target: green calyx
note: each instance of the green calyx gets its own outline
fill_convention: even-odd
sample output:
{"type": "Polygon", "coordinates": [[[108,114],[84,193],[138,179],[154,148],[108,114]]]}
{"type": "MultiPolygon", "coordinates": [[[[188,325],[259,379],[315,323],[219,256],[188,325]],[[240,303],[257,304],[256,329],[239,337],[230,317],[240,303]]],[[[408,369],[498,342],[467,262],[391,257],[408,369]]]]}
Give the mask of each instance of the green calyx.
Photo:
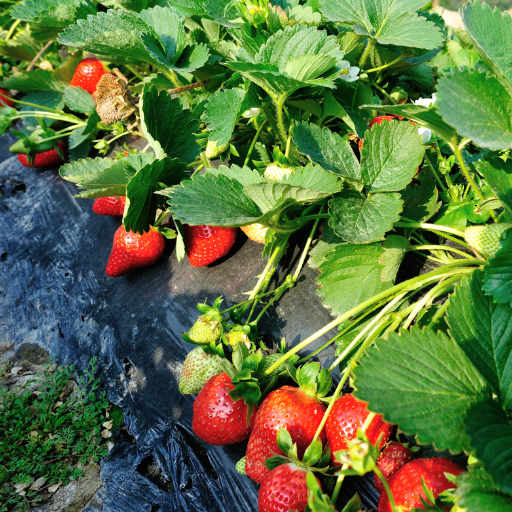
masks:
{"type": "Polygon", "coordinates": [[[329,468],[330,456],[330,450],[328,446],[324,448],[321,441],[317,439],[310,444],[307,448],[302,459],[299,458],[297,450],[297,444],[293,442],[291,435],[284,427],[280,427],[276,437],[277,445],[284,455],[276,455],[269,458],[265,461],[265,466],[270,470],[274,469],[280,465],[292,462],[299,466],[320,472],[325,472],[329,468]]]}
{"type": "Polygon", "coordinates": [[[292,366],[287,367],[292,378],[300,387],[305,394],[313,398],[319,399],[324,397],[329,391],[332,385],[332,379],[329,371],[325,368],[321,368],[319,363],[316,362],[312,363],[308,363],[297,369],[292,366]]]}
{"type": "Polygon", "coordinates": [[[56,132],[48,128],[38,128],[31,133],[28,137],[22,132],[13,130],[12,133],[20,139],[10,146],[9,150],[11,153],[32,155],[58,148],[58,144],[57,139],[45,140],[51,137],[54,137],[56,132]]]}
{"type": "Polygon", "coordinates": [[[336,452],[335,455],[337,461],[348,465],[349,469],[343,470],[340,473],[347,475],[355,475],[362,476],[371,471],[374,471],[376,467],[376,462],[380,455],[380,450],[377,448],[380,444],[382,433],[374,446],[370,441],[365,432],[358,430],[356,439],[351,440],[347,440],[348,450],[336,452]]]}

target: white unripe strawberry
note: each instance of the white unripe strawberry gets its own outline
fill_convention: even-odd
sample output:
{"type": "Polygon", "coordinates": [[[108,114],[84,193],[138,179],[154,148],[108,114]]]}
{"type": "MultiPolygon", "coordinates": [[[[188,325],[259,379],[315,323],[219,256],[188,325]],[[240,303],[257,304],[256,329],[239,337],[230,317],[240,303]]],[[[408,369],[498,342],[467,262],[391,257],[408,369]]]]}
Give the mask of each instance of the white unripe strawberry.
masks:
{"type": "Polygon", "coordinates": [[[215,158],[225,151],[226,151],[229,146],[229,142],[218,146],[217,145],[216,141],[214,141],[208,140],[207,145],[205,151],[205,155],[208,159],[212,159],[215,158]]]}
{"type": "Polygon", "coordinates": [[[283,180],[283,178],[288,177],[296,168],[288,166],[274,163],[266,167],[264,174],[264,179],[268,182],[279,182],[283,180]]]}
{"type": "Polygon", "coordinates": [[[512,228],[512,223],[497,223],[499,224],[479,225],[471,226],[465,229],[464,234],[465,241],[469,244],[470,247],[487,259],[491,259],[500,248],[500,240],[501,236],[505,230],[512,228]]]}

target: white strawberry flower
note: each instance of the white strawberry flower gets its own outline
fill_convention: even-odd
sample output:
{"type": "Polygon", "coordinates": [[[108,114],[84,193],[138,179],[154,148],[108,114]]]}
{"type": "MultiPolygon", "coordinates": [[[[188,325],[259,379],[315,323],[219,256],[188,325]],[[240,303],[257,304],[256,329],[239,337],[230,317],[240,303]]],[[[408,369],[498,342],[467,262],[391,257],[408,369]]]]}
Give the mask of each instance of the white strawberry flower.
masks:
{"type": "Polygon", "coordinates": [[[341,79],[348,82],[352,82],[358,80],[359,77],[358,74],[360,70],[358,67],[352,66],[346,69],[344,73],[339,76],[341,79]]]}

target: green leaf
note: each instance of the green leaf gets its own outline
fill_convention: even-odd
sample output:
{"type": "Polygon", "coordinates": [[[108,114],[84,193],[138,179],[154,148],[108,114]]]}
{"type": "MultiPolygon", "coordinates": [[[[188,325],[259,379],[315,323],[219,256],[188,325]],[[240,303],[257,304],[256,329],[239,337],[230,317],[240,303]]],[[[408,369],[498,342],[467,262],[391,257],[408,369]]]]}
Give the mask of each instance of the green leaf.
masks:
{"type": "Polygon", "coordinates": [[[408,239],[398,235],[389,235],[382,244],[384,251],[379,261],[380,265],[384,267],[381,274],[381,280],[385,282],[394,281],[398,271],[399,267],[402,262],[404,257],[410,246],[408,239]]]}
{"type": "Polygon", "coordinates": [[[511,96],[512,94],[512,18],[496,9],[492,10],[488,4],[474,1],[466,4],[461,10],[462,19],[473,42],[478,52],[511,96]]]}
{"type": "Polygon", "coordinates": [[[365,131],[369,128],[366,122],[359,112],[355,112],[347,106],[342,106],[334,97],[330,91],[327,91],[325,95],[324,95],[322,119],[324,120],[333,117],[343,120],[358,137],[363,138],[365,131]]]}
{"type": "Polygon", "coordinates": [[[2,87],[9,89],[13,89],[21,91],[55,91],[62,92],[68,84],[60,80],[55,77],[55,71],[51,71],[39,69],[34,69],[36,70],[25,71],[14,73],[3,80],[2,87]]]}
{"type": "Polygon", "coordinates": [[[322,238],[314,245],[309,254],[308,263],[311,268],[318,269],[323,262],[326,261],[326,256],[338,246],[347,243],[337,236],[332,228],[331,228],[325,223],[322,238]]]}
{"type": "Polygon", "coordinates": [[[83,113],[90,113],[94,111],[96,106],[92,95],[83,89],[79,87],[68,86],[64,90],[64,100],[67,106],[72,110],[76,112],[83,113]]]}
{"type": "Polygon", "coordinates": [[[33,60],[37,54],[40,46],[32,37],[29,29],[17,31],[16,35],[7,41],[4,40],[0,40],[0,56],[11,58],[18,60],[23,60],[29,62],[33,60]]]}
{"type": "Polygon", "coordinates": [[[512,497],[506,495],[494,485],[489,475],[482,469],[471,469],[473,470],[463,472],[456,480],[457,487],[454,491],[456,503],[461,509],[470,512],[509,512],[512,508],[512,497]]]}
{"type": "Polygon", "coordinates": [[[456,341],[499,397],[505,409],[512,410],[512,347],[510,343],[512,336],[512,308],[508,305],[495,303],[491,297],[485,295],[482,286],[484,282],[484,274],[476,270],[471,278],[466,277],[456,289],[454,294],[450,298],[446,319],[450,329],[450,334],[456,341]]]}
{"type": "Polygon", "coordinates": [[[494,257],[490,259],[489,264],[484,267],[484,271],[485,275],[483,288],[487,295],[492,295],[494,301],[501,304],[512,303],[512,230],[510,229],[503,233],[500,242],[501,247],[497,252],[494,257]]]}
{"type": "Polygon", "coordinates": [[[406,187],[417,172],[417,168],[421,164],[425,150],[421,137],[418,133],[417,128],[410,123],[392,121],[380,124],[375,124],[366,136],[361,154],[361,173],[363,182],[367,190],[372,192],[383,191],[398,191],[406,187]]]}
{"type": "Polygon", "coordinates": [[[439,195],[436,187],[436,183],[432,173],[428,170],[422,170],[419,175],[415,177],[414,182],[408,185],[401,193],[404,204],[401,216],[418,222],[425,222],[437,213],[442,203],[439,200],[439,195]],[[416,183],[419,177],[420,183],[416,183]]]}
{"type": "Polygon", "coordinates": [[[323,449],[322,443],[320,440],[316,440],[309,445],[306,449],[304,453],[303,460],[304,463],[310,466],[315,465],[320,459],[322,455],[323,449]]]}
{"type": "Polygon", "coordinates": [[[428,328],[423,331],[414,326],[410,331],[402,330],[399,335],[395,333],[390,334],[388,339],[380,339],[377,345],[369,348],[359,367],[355,369],[355,394],[359,399],[369,402],[369,409],[382,414],[387,421],[398,424],[400,429],[407,433],[416,433],[418,441],[424,444],[433,443],[437,450],[448,449],[454,453],[470,449],[469,440],[465,433],[464,418],[466,410],[486,392],[485,382],[464,353],[453,340],[441,332],[436,332],[428,328]]]}
{"type": "Polygon", "coordinates": [[[475,163],[478,170],[483,176],[488,185],[490,185],[493,191],[501,201],[511,221],[512,221],[512,159],[508,159],[505,161],[501,158],[493,158],[488,160],[481,160],[475,163]]]}
{"type": "Polygon", "coordinates": [[[97,125],[100,121],[99,115],[94,111],[90,116],[85,127],[79,127],[73,131],[69,138],[69,149],[74,149],[81,145],[87,140],[91,142],[96,136],[99,130],[97,125]]]}
{"type": "Polygon", "coordinates": [[[11,11],[11,17],[32,23],[31,24],[31,31],[34,38],[41,41],[53,39],[60,32],[78,19],[82,19],[91,14],[95,14],[96,10],[92,3],[82,0],[61,0],[57,3],[47,0],[23,0],[22,2],[14,6],[11,11]]]}
{"type": "Polygon", "coordinates": [[[171,99],[170,95],[165,91],[158,92],[157,88],[153,86],[145,86],[139,106],[141,119],[142,130],[158,158],[166,157],[177,158],[188,164],[194,162],[201,150],[196,141],[194,134],[199,129],[199,123],[193,116],[189,110],[184,110],[181,101],[177,98],[171,99]]]}
{"type": "Polygon", "coordinates": [[[434,24],[422,16],[418,16],[415,12],[425,4],[420,0],[321,0],[321,11],[324,16],[331,21],[348,23],[354,25],[354,29],[358,34],[370,36],[383,45],[405,46],[419,48],[434,49],[443,44],[443,37],[441,32],[434,24]]]}
{"type": "Polygon", "coordinates": [[[224,90],[211,97],[206,105],[205,112],[205,120],[211,133],[209,139],[216,141],[218,146],[227,143],[231,137],[237,120],[244,111],[253,106],[259,106],[258,96],[253,87],[247,91],[237,88],[224,90]]]}
{"type": "Polygon", "coordinates": [[[406,104],[408,105],[363,105],[361,108],[383,111],[389,114],[395,114],[417,122],[427,128],[429,128],[446,141],[451,142],[453,138],[457,133],[449,124],[448,125],[434,108],[429,108],[419,105],[406,104]]]}
{"type": "Polygon", "coordinates": [[[512,96],[496,78],[478,70],[454,69],[447,73],[438,81],[436,106],[440,114],[447,123],[455,128],[460,135],[472,139],[474,143],[481,147],[497,150],[512,148],[512,96]]]}
{"type": "Polygon", "coordinates": [[[244,187],[244,191],[247,196],[255,202],[263,213],[270,215],[278,205],[280,210],[284,204],[289,205],[301,203],[312,203],[332,195],[332,192],[324,192],[290,185],[285,182],[279,183],[264,183],[248,185],[244,187]]]}
{"type": "Polygon", "coordinates": [[[156,160],[139,169],[130,180],[126,189],[127,203],[127,207],[123,221],[124,226],[127,231],[131,230],[140,234],[149,231],[150,226],[154,223],[157,209],[159,205],[158,198],[153,192],[161,190],[167,186],[171,186],[179,183],[185,178],[189,176],[186,165],[178,159],[172,159],[166,158],[162,160],[156,160]]]}
{"type": "Polygon", "coordinates": [[[162,73],[159,72],[150,74],[144,77],[143,81],[133,86],[130,86],[131,91],[134,93],[139,94],[142,92],[145,85],[151,86],[152,85],[156,87],[158,91],[172,89],[175,87],[174,83],[166,76],[162,73]]]}
{"type": "Polygon", "coordinates": [[[495,484],[508,493],[512,495],[512,426],[504,410],[490,397],[486,397],[472,405],[467,412],[465,423],[467,434],[470,439],[471,446],[475,451],[475,455],[493,479],[495,484]]]}
{"type": "Polygon", "coordinates": [[[338,177],[329,172],[324,171],[322,168],[310,163],[303,167],[299,167],[281,182],[298,187],[308,188],[320,192],[324,192],[329,194],[333,194],[340,191],[342,187],[342,183],[338,177]]]}
{"type": "Polygon", "coordinates": [[[343,60],[343,54],[334,36],[328,36],[326,31],[320,31],[315,27],[309,27],[305,25],[295,25],[276,32],[259,49],[250,62],[228,62],[224,64],[229,68],[238,72],[261,87],[276,101],[281,101],[300,88],[312,85],[334,88],[334,79],[343,74],[347,73],[349,62],[343,60]]]}
{"type": "Polygon", "coordinates": [[[263,183],[265,182],[263,178],[258,171],[249,169],[251,168],[245,166],[241,168],[236,165],[232,165],[229,167],[222,165],[218,169],[212,168],[208,169],[207,172],[208,173],[216,176],[221,175],[225,176],[230,179],[235,179],[244,186],[257,183],[263,183]]]}
{"type": "Polygon", "coordinates": [[[143,153],[135,154],[130,154],[117,162],[104,158],[99,157],[94,159],[89,158],[65,164],[59,170],[61,177],[76,184],[81,191],[76,197],[91,198],[126,195],[126,187],[130,179],[136,171],[148,164],[152,163],[155,158],[154,154],[143,153]]]}
{"type": "Polygon", "coordinates": [[[354,190],[345,189],[329,202],[330,225],[338,236],[349,242],[356,243],[364,243],[373,242],[383,238],[387,232],[393,228],[393,223],[399,221],[402,208],[402,201],[399,194],[374,194],[367,197],[354,190]]]}
{"type": "Polygon", "coordinates": [[[179,14],[185,17],[189,17],[196,16],[203,17],[208,14],[204,7],[204,2],[201,0],[173,0],[171,7],[174,10],[179,14]]]}
{"type": "Polygon", "coordinates": [[[317,124],[309,124],[305,122],[295,124],[292,131],[294,141],[300,153],[307,155],[314,162],[326,170],[334,173],[346,179],[357,183],[361,181],[361,172],[359,162],[350,147],[349,141],[341,137],[326,127],[322,129],[317,124]]]}
{"type": "Polygon", "coordinates": [[[223,175],[215,175],[210,173],[203,175],[199,175],[173,188],[169,202],[173,217],[184,223],[192,225],[201,225],[206,224],[215,226],[228,226],[232,227],[250,224],[258,221],[262,215],[257,205],[245,194],[243,185],[236,180],[230,179],[223,175]],[[208,208],[204,208],[207,203],[208,208]]]}
{"type": "Polygon", "coordinates": [[[322,299],[324,306],[331,308],[331,314],[338,316],[348,311],[359,304],[393,285],[394,276],[388,269],[399,267],[393,264],[391,260],[387,260],[387,267],[383,266],[380,262],[385,250],[381,242],[367,245],[340,245],[326,256],[326,261],[322,263],[319,269],[321,273],[316,280],[319,286],[317,293],[322,299]]]}

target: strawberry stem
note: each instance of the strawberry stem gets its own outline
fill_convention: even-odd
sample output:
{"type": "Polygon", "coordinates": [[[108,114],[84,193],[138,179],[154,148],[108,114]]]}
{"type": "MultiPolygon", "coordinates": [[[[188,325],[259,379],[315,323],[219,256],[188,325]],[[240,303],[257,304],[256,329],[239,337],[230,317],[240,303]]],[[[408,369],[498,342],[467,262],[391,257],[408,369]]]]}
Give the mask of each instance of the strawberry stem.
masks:
{"type": "Polygon", "coordinates": [[[395,503],[394,498],[390,489],[388,483],[386,479],[379,468],[377,466],[373,469],[375,473],[381,481],[383,485],[388,496],[389,501],[393,512],[400,512],[397,508],[395,503]]]}
{"type": "Polygon", "coordinates": [[[455,253],[467,259],[474,259],[469,254],[455,248],[449,246],[441,245],[418,245],[414,246],[410,246],[410,250],[418,252],[426,250],[436,250],[447,251],[455,253]]]}
{"type": "Polygon", "coordinates": [[[248,165],[250,158],[256,144],[256,143],[267,120],[268,119],[264,119],[257,129],[256,133],[253,139],[244,162],[244,166],[248,165]]]}
{"type": "MultiPolygon", "coordinates": [[[[363,311],[368,307],[383,300],[388,299],[394,295],[404,290],[408,292],[416,290],[423,285],[432,281],[437,281],[442,277],[446,276],[448,270],[466,265],[482,266],[482,261],[475,259],[473,260],[464,260],[456,261],[434,270],[428,273],[403,282],[385,290],[364,301],[335,319],[318,331],[291,349],[265,371],[266,375],[272,373],[275,369],[288,360],[291,356],[307,346],[331,330],[344,321],[363,311]]],[[[458,269],[460,273],[466,269],[458,269]]]]}
{"type": "Polygon", "coordinates": [[[424,223],[414,222],[398,222],[394,223],[394,227],[411,228],[421,228],[426,230],[433,231],[445,232],[453,234],[462,238],[464,238],[464,232],[448,226],[424,223]]]}

